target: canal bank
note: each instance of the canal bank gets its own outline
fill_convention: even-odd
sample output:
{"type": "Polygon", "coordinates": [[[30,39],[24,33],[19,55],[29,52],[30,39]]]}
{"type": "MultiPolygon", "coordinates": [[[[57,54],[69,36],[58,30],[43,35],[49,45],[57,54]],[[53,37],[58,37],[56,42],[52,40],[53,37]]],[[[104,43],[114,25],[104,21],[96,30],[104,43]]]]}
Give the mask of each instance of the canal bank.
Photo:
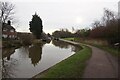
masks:
{"type": "Polygon", "coordinates": [[[84,70],[86,66],[86,62],[91,56],[91,52],[92,54],[91,48],[90,48],[86,46],[82,45],[80,47],[80,44],[78,43],[65,40],[60,39],[60,41],[66,42],[72,44],[76,46],[79,46],[80,49],[81,47],[82,46],[83,49],[79,51],[78,51],[73,55],[57,64],[44,71],[43,72],[38,74],[31,78],[81,78],[83,74],[84,70]]]}
{"type": "MultiPolygon", "coordinates": [[[[98,48],[91,45],[89,45],[85,44],[88,46],[92,49],[92,55],[88,62],[87,63],[87,67],[86,67],[82,78],[111,78],[116,80],[117,78],[118,80],[119,73],[118,69],[119,65],[118,62],[118,58],[111,55],[110,54],[109,52],[103,50],[98,48]]],[[[70,42],[71,43],[75,43],[67,40],[62,40],[65,41],[70,42]]]]}

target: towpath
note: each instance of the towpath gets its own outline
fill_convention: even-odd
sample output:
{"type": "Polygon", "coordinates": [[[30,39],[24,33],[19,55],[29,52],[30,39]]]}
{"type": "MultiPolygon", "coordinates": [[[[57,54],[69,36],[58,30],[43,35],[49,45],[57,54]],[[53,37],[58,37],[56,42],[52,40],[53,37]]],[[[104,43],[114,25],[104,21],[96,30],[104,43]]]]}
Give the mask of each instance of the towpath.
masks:
{"type": "MultiPolygon", "coordinates": [[[[89,45],[86,46],[89,46],[92,50],[92,54],[91,58],[87,61],[87,65],[84,72],[83,77],[84,78],[118,78],[118,59],[112,56],[107,52],[93,46],[89,45]]],[[[73,44],[77,44],[75,45],[80,44],[72,41],[71,41],[60,39],[60,40],[73,44]]]]}

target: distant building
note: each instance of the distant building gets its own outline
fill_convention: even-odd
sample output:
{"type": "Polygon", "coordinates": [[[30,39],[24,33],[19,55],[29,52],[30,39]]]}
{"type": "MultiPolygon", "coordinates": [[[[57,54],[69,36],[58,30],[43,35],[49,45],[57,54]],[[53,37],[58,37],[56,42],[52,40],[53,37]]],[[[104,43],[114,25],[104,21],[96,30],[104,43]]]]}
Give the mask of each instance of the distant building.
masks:
{"type": "Polygon", "coordinates": [[[11,22],[9,20],[8,23],[3,23],[2,26],[2,38],[5,39],[5,38],[10,39],[16,39],[17,37],[17,32],[14,30],[16,29],[11,26],[11,22]]]}

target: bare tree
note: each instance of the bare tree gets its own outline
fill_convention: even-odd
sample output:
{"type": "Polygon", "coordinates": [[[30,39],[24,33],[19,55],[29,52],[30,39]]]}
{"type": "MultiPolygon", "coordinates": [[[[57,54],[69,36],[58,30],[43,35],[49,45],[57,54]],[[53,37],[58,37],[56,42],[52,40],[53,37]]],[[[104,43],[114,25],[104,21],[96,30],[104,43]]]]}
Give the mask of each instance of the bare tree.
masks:
{"type": "Polygon", "coordinates": [[[113,20],[113,22],[116,18],[116,16],[114,12],[108,9],[104,8],[104,16],[102,18],[102,22],[105,26],[110,23],[111,20],[113,20]]]}
{"type": "Polygon", "coordinates": [[[8,2],[0,2],[0,17],[2,22],[4,23],[8,20],[13,20],[14,10],[15,7],[12,3],[8,2]]]}
{"type": "Polygon", "coordinates": [[[96,22],[95,20],[93,24],[92,22],[92,27],[95,28],[100,26],[101,25],[100,21],[96,20],[96,22]]]}

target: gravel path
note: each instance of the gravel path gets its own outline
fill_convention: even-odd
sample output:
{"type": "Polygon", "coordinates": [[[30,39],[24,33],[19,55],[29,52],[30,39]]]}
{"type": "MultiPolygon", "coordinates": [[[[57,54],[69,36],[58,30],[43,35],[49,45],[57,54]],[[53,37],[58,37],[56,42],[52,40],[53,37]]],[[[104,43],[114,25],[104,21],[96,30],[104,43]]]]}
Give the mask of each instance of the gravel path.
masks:
{"type": "Polygon", "coordinates": [[[87,66],[83,75],[83,78],[118,78],[118,60],[112,56],[108,53],[98,48],[88,45],[88,46],[92,48],[92,56],[88,62],[87,61],[87,66]]]}
{"type": "MultiPolygon", "coordinates": [[[[83,77],[84,78],[118,78],[118,59],[114,57],[109,53],[98,48],[88,45],[86,46],[89,46],[92,50],[92,55],[90,59],[88,60],[87,65],[84,72],[83,77]]],[[[60,39],[61,40],[69,43],[76,44],[76,45],[79,44],[79,43],[71,41],[60,39]]]]}

